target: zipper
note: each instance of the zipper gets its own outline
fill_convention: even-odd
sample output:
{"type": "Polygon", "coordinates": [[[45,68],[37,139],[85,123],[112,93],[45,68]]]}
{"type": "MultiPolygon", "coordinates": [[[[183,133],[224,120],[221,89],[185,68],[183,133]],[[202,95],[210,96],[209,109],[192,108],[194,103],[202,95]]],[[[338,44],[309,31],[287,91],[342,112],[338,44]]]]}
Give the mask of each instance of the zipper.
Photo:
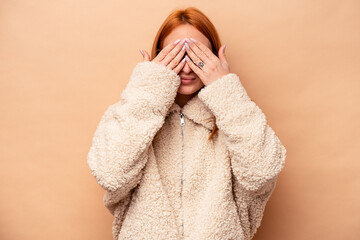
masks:
{"type": "Polygon", "coordinates": [[[184,237],[184,229],[183,210],[184,212],[183,207],[182,194],[183,188],[183,184],[184,178],[183,180],[184,170],[183,158],[184,146],[184,133],[183,129],[185,124],[184,115],[180,110],[180,124],[181,128],[182,142],[182,148],[181,171],[181,189],[180,193],[181,203],[181,229],[182,237],[184,237]]]}

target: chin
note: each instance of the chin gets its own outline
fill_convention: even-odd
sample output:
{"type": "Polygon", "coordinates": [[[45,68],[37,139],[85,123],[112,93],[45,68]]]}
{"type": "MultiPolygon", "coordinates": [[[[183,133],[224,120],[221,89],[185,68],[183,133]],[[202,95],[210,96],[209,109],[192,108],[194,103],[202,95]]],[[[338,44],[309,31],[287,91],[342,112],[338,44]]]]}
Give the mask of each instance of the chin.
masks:
{"type": "Polygon", "coordinates": [[[195,85],[191,84],[187,85],[182,85],[181,83],[180,87],[179,87],[177,92],[183,95],[191,95],[195,93],[201,89],[204,85],[195,85]]]}
{"type": "Polygon", "coordinates": [[[199,79],[198,79],[193,82],[194,83],[188,84],[183,84],[181,83],[179,87],[177,92],[183,95],[191,95],[195,93],[201,89],[204,85],[199,79]]]}

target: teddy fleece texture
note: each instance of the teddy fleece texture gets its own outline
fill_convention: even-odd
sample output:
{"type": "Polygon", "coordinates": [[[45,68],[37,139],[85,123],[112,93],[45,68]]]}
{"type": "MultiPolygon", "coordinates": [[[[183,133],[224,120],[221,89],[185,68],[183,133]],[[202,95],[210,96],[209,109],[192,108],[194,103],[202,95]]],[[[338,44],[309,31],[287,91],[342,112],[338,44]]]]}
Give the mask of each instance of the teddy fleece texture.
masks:
{"type": "Polygon", "coordinates": [[[172,70],[160,64],[148,61],[138,63],[133,70],[129,81],[118,102],[112,104],[106,109],[95,131],[86,161],[98,183],[106,192],[103,198],[104,205],[114,217],[112,231],[114,240],[131,239],[176,240],[180,239],[203,240],[245,240],[252,239],[261,222],[266,205],[275,187],[278,175],[284,166],[287,151],[269,125],[263,112],[249,97],[236,74],[230,73],[204,87],[182,108],[174,102],[180,82],[180,77],[172,70]],[[212,139],[207,140],[216,122],[219,129],[212,139]],[[183,113],[183,126],[180,113],[183,113]]]}

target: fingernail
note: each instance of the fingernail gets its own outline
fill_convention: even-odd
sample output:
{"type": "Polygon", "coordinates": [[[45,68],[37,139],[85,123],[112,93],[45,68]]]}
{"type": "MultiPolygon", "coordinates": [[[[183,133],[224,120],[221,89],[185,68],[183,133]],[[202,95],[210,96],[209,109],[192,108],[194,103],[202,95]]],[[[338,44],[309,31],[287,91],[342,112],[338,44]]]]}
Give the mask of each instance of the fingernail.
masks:
{"type": "Polygon", "coordinates": [[[181,61],[182,63],[186,61],[186,57],[181,61]]]}
{"type": "Polygon", "coordinates": [[[180,43],[180,44],[184,44],[185,40],[184,38],[180,43]]]}
{"type": "Polygon", "coordinates": [[[141,49],[139,49],[140,53],[144,56],[144,54],[141,49]]]}
{"type": "Polygon", "coordinates": [[[224,44],[224,51],[225,53],[226,44],[224,44]]]}
{"type": "Polygon", "coordinates": [[[176,39],[178,40],[174,41],[174,44],[177,44],[180,40],[181,39],[176,39]]]}
{"type": "Polygon", "coordinates": [[[187,38],[185,38],[185,40],[187,43],[191,43],[191,41],[187,38]]]}
{"type": "Polygon", "coordinates": [[[185,44],[182,48],[183,51],[185,48],[185,44]]]}
{"type": "Polygon", "coordinates": [[[189,38],[195,43],[198,41],[192,38],[189,38]]]}
{"type": "Polygon", "coordinates": [[[186,55],[184,59],[186,60],[184,61],[189,61],[190,60],[187,55],[186,55]]]}
{"type": "Polygon", "coordinates": [[[185,42],[185,45],[186,49],[189,49],[189,47],[188,43],[185,42]]]}

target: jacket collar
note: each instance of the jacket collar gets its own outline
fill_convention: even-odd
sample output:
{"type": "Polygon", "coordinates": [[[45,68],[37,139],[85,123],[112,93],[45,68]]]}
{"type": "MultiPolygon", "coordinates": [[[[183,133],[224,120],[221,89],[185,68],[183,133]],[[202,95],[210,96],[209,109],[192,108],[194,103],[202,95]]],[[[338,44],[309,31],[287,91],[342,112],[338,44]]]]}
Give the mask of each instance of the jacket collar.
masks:
{"type": "Polygon", "coordinates": [[[178,115],[181,112],[188,118],[199,124],[200,124],[210,130],[214,129],[215,123],[215,118],[213,114],[210,110],[198,96],[198,94],[197,94],[189,100],[182,108],[175,102],[172,105],[169,109],[167,113],[167,115],[175,111],[178,115]]]}

